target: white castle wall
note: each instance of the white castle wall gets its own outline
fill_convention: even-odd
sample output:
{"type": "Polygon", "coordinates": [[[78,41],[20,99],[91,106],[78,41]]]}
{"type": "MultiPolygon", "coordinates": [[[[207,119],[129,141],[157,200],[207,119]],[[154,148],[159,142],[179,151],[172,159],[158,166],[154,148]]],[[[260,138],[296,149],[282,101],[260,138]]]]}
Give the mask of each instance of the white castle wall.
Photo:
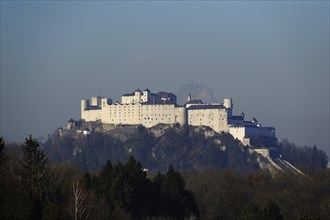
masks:
{"type": "Polygon", "coordinates": [[[183,125],[187,123],[187,118],[186,109],[183,107],[176,107],[175,110],[175,119],[176,123],[180,123],[178,124],[183,125]]]}
{"type": "Polygon", "coordinates": [[[91,105],[94,106],[99,106],[101,103],[101,97],[92,97],[91,100],[91,105]]]}
{"type": "Polygon", "coordinates": [[[218,108],[220,109],[188,109],[188,123],[189,125],[198,126],[202,125],[204,126],[208,126],[217,132],[228,132],[228,119],[226,109],[222,109],[218,108]]]}
{"type": "Polygon", "coordinates": [[[109,105],[108,108],[109,110],[106,109],[105,111],[108,112],[109,117],[107,121],[104,121],[104,123],[113,124],[133,124],[131,125],[141,124],[140,115],[141,117],[141,106],[140,102],[135,104],[117,104],[109,105]]]}
{"type": "Polygon", "coordinates": [[[153,104],[149,105],[145,104],[147,105],[142,105],[142,109],[141,124],[145,126],[146,127],[151,127],[161,123],[166,124],[172,124],[176,123],[175,114],[175,105],[173,104],[153,104]]]}
{"type": "Polygon", "coordinates": [[[243,126],[233,126],[229,128],[229,133],[235,138],[241,141],[242,142],[245,137],[245,127],[243,126]]]}
{"type": "MultiPolygon", "coordinates": [[[[146,127],[151,127],[161,123],[168,124],[180,123],[182,125],[186,124],[186,112],[184,107],[180,107],[173,104],[142,104],[144,100],[148,99],[150,93],[146,90],[142,96],[140,92],[135,92],[135,96],[122,96],[122,101],[125,103],[119,104],[120,103],[113,104],[107,99],[99,99],[100,106],[89,106],[88,100],[82,100],[81,107],[81,118],[87,122],[95,121],[99,120],[103,123],[110,124],[127,124],[136,125],[140,124],[146,127]]],[[[151,97],[151,99],[156,100],[155,97],[151,97]]],[[[95,99],[96,98],[92,98],[96,104],[95,99]]]]}
{"type": "Polygon", "coordinates": [[[102,110],[100,109],[96,109],[92,110],[86,110],[82,111],[82,115],[81,118],[85,120],[87,122],[96,121],[101,120],[102,122],[102,110]]]}

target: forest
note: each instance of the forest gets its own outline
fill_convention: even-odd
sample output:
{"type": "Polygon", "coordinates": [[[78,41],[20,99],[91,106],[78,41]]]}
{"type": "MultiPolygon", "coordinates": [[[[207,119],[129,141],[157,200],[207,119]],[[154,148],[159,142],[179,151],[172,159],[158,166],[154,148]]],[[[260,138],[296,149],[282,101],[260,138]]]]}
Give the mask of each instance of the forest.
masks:
{"type": "MultiPolygon", "coordinates": [[[[301,220],[324,219],[330,219],[330,172],[324,168],[322,161],[316,162],[317,158],[324,154],[316,148],[303,148],[297,147],[287,141],[282,142],[284,155],[295,157],[297,166],[304,167],[305,176],[296,176],[283,172],[275,177],[256,169],[240,169],[227,162],[227,169],[214,166],[202,166],[197,169],[179,169],[175,166],[169,165],[166,170],[158,170],[147,171],[141,163],[131,155],[116,161],[107,160],[99,170],[90,170],[82,168],[70,160],[60,161],[50,160],[38,140],[30,136],[22,144],[12,143],[6,143],[1,137],[0,142],[0,215],[1,219],[154,219],[239,219],[243,220],[256,219],[297,219],[301,220]],[[312,154],[309,158],[306,154],[312,154]]],[[[171,144],[180,141],[179,137],[171,136],[171,144]]],[[[193,142],[197,144],[202,137],[196,137],[193,142]]],[[[172,156],[180,156],[173,152],[172,156]]],[[[142,144],[145,137],[140,140],[142,144]]],[[[164,143],[165,147],[170,144],[164,143]]]]}

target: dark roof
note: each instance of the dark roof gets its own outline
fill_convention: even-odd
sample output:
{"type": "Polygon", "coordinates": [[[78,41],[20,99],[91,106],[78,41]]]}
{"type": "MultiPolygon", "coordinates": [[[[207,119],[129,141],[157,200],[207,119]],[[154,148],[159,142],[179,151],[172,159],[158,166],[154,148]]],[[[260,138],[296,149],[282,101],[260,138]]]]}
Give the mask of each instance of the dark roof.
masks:
{"type": "Polygon", "coordinates": [[[222,105],[193,105],[189,107],[188,106],[188,110],[192,110],[203,109],[224,109],[226,108],[222,105]]]}
{"type": "Polygon", "coordinates": [[[202,101],[200,100],[189,100],[191,101],[187,101],[186,104],[202,104],[202,101]]]}
{"type": "Polygon", "coordinates": [[[127,93],[123,95],[121,96],[134,96],[136,94],[132,93],[127,93]]]}
{"type": "Polygon", "coordinates": [[[68,122],[71,123],[76,121],[71,118],[68,122]]]}
{"type": "Polygon", "coordinates": [[[102,108],[98,106],[97,106],[90,106],[84,110],[97,110],[102,108]]]}
{"type": "Polygon", "coordinates": [[[150,92],[150,91],[147,87],[144,91],[150,92]]]}
{"type": "Polygon", "coordinates": [[[139,88],[134,91],[136,92],[141,92],[141,90],[139,88]]]}
{"type": "Polygon", "coordinates": [[[260,127],[254,124],[245,124],[243,125],[230,125],[233,127],[240,127],[253,128],[257,128],[257,129],[261,128],[270,130],[274,130],[275,132],[275,128],[273,127],[260,127]]]}
{"type": "Polygon", "coordinates": [[[163,98],[169,98],[173,100],[176,99],[176,95],[172,94],[174,93],[169,93],[165,92],[161,91],[163,92],[158,92],[157,95],[158,97],[163,98]]]}
{"type": "Polygon", "coordinates": [[[144,102],[140,104],[143,105],[177,105],[175,103],[168,101],[170,102],[162,102],[156,101],[158,102],[147,101],[149,102],[144,102]]]}
{"type": "Polygon", "coordinates": [[[231,116],[231,118],[229,119],[236,120],[244,120],[244,116],[231,116]]]}
{"type": "Polygon", "coordinates": [[[257,125],[253,124],[245,124],[244,127],[252,127],[259,128],[257,125]]]}

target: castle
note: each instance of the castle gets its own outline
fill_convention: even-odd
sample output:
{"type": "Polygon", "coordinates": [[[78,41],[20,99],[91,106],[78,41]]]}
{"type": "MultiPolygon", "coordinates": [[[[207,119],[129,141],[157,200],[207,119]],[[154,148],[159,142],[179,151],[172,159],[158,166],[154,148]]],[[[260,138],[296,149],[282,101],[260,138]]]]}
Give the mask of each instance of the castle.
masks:
{"type": "MultiPolygon", "coordinates": [[[[139,89],[135,91],[121,96],[121,102],[112,103],[112,99],[101,97],[92,97],[91,100],[81,100],[81,119],[85,122],[99,122],[105,125],[142,125],[148,128],[152,127],[158,124],[174,124],[198,126],[207,126],[218,132],[224,132],[229,133],[235,138],[241,141],[245,145],[251,145],[251,138],[256,137],[261,137],[275,139],[275,129],[271,127],[263,127],[254,117],[252,121],[245,121],[243,112],[241,115],[233,115],[233,104],[232,99],[224,99],[224,103],[210,103],[206,104],[199,100],[192,100],[190,94],[186,103],[182,106],[177,104],[176,97],[173,93],[162,92],[154,93],[147,89],[143,91],[139,89]]],[[[72,128],[73,121],[69,122],[72,128]]]]}

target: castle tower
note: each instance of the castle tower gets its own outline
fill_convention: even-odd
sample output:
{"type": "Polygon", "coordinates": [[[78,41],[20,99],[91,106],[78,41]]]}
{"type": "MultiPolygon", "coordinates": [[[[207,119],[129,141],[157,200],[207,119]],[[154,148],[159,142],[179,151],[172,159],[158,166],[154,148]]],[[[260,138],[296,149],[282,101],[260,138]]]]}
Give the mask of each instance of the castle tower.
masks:
{"type": "Polygon", "coordinates": [[[135,98],[134,99],[134,103],[141,103],[141,99],[142,93],[140,89],[138,89],[134,92],[135,98]]]}
{"type": "Polygon", "coordinates": [[[90,100],[81,100],[81,111],[89,109],[90,106],[89,101],[90,100]]]}
{"type": "Polygon", "coordinates": [[[233,109],[233,103],[231,98],[228,98],[224,99],[224,104],[223,104],[226,109],[233,109]]]}
{"type": "Polygon", "coordinates": [[[231,98],[227,98],[225,99],[224,100],[224,104],[223,104],[224,106],[227,110],[227,117],[230,118],[232,117],[233,103],[231,98]]]}

